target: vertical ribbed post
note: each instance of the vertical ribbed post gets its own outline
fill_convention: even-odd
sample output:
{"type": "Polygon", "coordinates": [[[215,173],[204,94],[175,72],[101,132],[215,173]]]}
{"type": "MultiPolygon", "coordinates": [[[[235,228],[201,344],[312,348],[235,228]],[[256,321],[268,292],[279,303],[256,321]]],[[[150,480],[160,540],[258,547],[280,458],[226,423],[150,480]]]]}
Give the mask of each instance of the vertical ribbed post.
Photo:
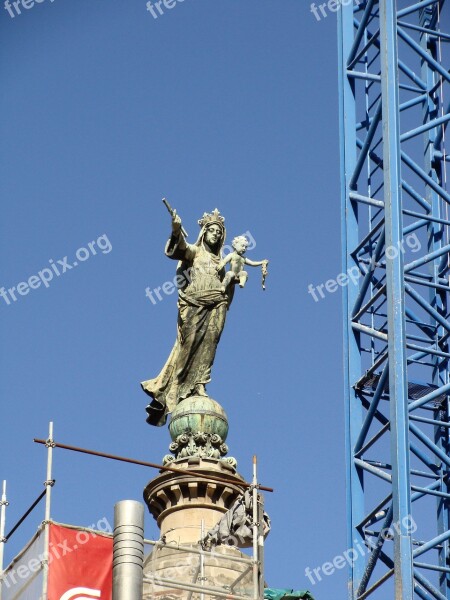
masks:
{"type": "Polygon", "coordinates": [[[144,528],[144,505],[134,500],[125,500],[116,504],[114,508],[113,560],[113,600],[142,600],[143,590],[144,528]]]}

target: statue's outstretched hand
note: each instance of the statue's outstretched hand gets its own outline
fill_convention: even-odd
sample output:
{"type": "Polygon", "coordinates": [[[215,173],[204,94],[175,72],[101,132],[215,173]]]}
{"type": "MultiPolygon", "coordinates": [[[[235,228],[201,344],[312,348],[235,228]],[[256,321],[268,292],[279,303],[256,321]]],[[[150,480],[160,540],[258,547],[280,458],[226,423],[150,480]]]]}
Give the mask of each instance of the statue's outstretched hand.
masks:
{"type": "Polygon", "coordinates": [[[175,233],[179,233],[181,229],[182,226],[181,219],[177,213],[176,214],[176,210],[173,210],[172,219],[172,231],[175,233]]]}

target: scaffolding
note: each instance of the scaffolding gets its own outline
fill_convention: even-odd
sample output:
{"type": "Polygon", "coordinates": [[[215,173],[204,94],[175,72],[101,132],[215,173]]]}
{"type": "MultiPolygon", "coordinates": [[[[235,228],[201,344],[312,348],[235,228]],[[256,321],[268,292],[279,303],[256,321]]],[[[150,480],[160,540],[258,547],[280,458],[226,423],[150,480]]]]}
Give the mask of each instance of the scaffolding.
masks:
{"type": "MultiPolygon", "coordinates": [[[[253,479],[250,488],[252,496],[252,556],[245,556],[235,548],[217,546],[214,550],[204,550],[200,542],[196,548],[190,545],[184,546],[172,543],[167,543],[163,540],[155,541],[147,540],[158,552],[148,557],[144,569],[144,600],[168,598],[188,600],[206,600],[214,597],[235,600],[262,600],[264,596],[264,508],[263,497],[260,493],[257,479],[256,458],[253,458],[253,479]],[[172,560],[177,561],[179,568],[176,577],[163,576],[165,568],[159,564],[164,561],[172,553],[169,569],[173,571],[172,560]],[[182,560],[183,554],[188,560],[182,560]],[[181,560],[175,558],[177,553],[181,560]],[[151,575],[147,576],[148,571],[151,575]]],[[[199,526],[200,541],[205,537],[203,522],[199,526]]]]}
{"type": "MultiPolygon", "coordinates": [[[[43,548],[48,548],[48,532],[50,523],[51,505],[51,490],[56,481],[52,477],[52,451],[54,446],[53,437],[53,422],[50,421],[48,438],[45,442],[47,449],[47,458],[46,479],[44,483],[45,488],[6,535],[6,509],[9,504],[6,494],[7,481],[3,481],[2,494],[0,505],[0,600],[8,600],[5,598],[11,585],[6,585],[5,580],[13,567],[18,567],[21,563],[26,564],[30,559],[26,556],[40,556],[44,553],[43,548]],[[4,555],[5,545],[22,524],[45,497],[45,511],[44,520],[34,536],[21,552],[17,555],[5,570],[4,565],[4,555]]],[[[44,559],[39,561],[39,565],[33,573],[19,590],[15,592],[14,598],[20,598],[20,593],[34,595],[39,589],[39,597],[45,598],[48,579],[48,560],[44,559]]]]}
{"type": "MultiPolygon", "coordinates": [[[[212,550],[205,550],[200,543],[205,533],[203,523],[199,524],[199,542],[198,546],[167,543],[163,540],[144,540],[144,544],[154,549],[145,560],[145,571],[142,584],[159,590],[153,594],[159,598],[168,597],[204,600],[213,596],[233,600],[262,600],[264,593],[264,508],[261,490],[274,491],[258,483],[256,457],[254,457],[252,483],[242,482],[242,487],[251,490],[253,511],[252,518],[252,556],[247,556],[235,548],[218,546],[212,550]],[[164,577],[164,564],[161,572],[161,555],[167,552],[175,553],[176,561],[181,568],[175,577],[164,577]],[[183,579],[182,557],[189,557],[186,582],[183,579]],[[151,571],[159,554],[160,573],[151,571]],[[216,582],[217,577],[222,578],[226,571],[227,583],[216,582]],[[191,565],[195,557],[195,566],[191,565]],[[235,572],[235,576],[228,577],[235,572]]],[[[47,462],[45,488],[11,530],[5,536],[7,499],[6,494],[6,482],[4,482],[0,506],[0,600],[26,600],[39,597],[46,600],[48,595],[49,562],[48,557],[50,526],[55,525],[90,532],[106,534],[92,529],[56,523],[51,519],[51,492],[55,483],[52,470],[54,448],[59,448],[127,463],[139,465],[224,483],[235,483],[224,478],[185,469],[181,471],[175,465],[165,466],[55,442],[53,438],[53,423],[49,423],[49,438],[33,440],[47,447],[47,462]],[[25,548],[16,556],[5,570],[3,566],[5,544],[36,507],[45,498],[44,518],[37,531],[25,548]],[[12,570],[29,564],[39,556],[39,565],[21,586],[11,586],[10,577],[12,570]]],[[[142,600],[151,596],[143,594],[142,600]]],[[[122,600],[119,596],[114,600],[122,600]]]]}
{"type": "Polygon", "coordinates": [[[157,564],[159,557],[152,561],[152,554],[146,559],[144,570],[144,592],[143,599],[148,600],[170,596],[176,598],[204,600],[211,597],[228,598],[235,600],[255,600],[262,598],[251,575],[256,563],[259,572],[258,562],[252,557],[236,556],[228,553],[216,551],[205,551],[198,547],[176,545],[172,543],[165,544],[159,541],[144,540],[157,549],[164,552],[163,558],[171,555],[177,562],[179,568],[169,567],[172,572],[177,571],[177,577],[165,577],[157,572],[157,564]],[[228,575],[234,572],[233,578],[221,585],[217,585],[217,579],[224,575],[225,569],[228,575]],[[150,575],[145,574],[150,571],[150,575]]]}

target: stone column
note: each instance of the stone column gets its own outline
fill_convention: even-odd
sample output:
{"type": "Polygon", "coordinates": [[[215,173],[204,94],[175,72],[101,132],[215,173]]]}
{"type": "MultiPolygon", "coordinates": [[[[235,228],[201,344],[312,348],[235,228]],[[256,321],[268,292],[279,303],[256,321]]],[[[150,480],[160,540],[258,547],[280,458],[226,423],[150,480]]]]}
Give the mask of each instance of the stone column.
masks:
{"type": "MultiPolygon", "coordinates": [[[[200,398],[186,399],[178,405],[173,414],[170,429],[172,437],[171,451],[175,454],[175,458],[166,456],[163,462],[180,470],[180,474],[164,470],[148,484],[144,491],[144,499],[150,512],[158,524],[162,544],[155,548],[145,562],[143,575],[154,580],[170,579],[187,584],[202,584],[208,587],[219,588],[225,592],[252,598],[252,567],[248,562],[249,556],[243,554],[233,545],[219,545],[203,558],[194,551],[201,550],[202,525],[204,534],[213,528],[243,492],[243,479],[236,471],[234,459],[221,458],[227,449],[225,443],[228,425],[224,411],[215,401],[204,397],[200,398]],[[234,557],[243,561],[232,561],[234,557]]],[[[215,595],[177,589],[166,583],[162,585],[144,583],[144,600],[166,599],[206,600],[215,595]]]]}

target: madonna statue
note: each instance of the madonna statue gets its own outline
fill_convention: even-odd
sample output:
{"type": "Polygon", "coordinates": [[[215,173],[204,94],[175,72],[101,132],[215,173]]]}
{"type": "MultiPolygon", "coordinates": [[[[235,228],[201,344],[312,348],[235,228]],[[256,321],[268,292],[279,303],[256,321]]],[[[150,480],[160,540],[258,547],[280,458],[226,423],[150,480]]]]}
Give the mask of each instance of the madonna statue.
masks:
{"type": "Polygon", "coordinates": [[[168,415],[179,402],[190,396],[206,396],[205,385],[211,381],[211,370],[220,338],[224,327],[227,310],[231,301],[233,286],[225,289],[222,283],[226,272],[222,264],[222,251],[226,233],[223,217],[216,208],[211,214],[205,213],[199,223],[201,229],[196,244],[188,244],[184,238],[180,217],[172,211],[172,235],[165,248],[165,255],[177,261],[178,308],[177,339],[168,359],[159,375],[155,378],[141,383],[142,388],[152,399],[146,409],[148,414],[147,422],[152,425],[161,426],[165,424],[168,415]]]}

